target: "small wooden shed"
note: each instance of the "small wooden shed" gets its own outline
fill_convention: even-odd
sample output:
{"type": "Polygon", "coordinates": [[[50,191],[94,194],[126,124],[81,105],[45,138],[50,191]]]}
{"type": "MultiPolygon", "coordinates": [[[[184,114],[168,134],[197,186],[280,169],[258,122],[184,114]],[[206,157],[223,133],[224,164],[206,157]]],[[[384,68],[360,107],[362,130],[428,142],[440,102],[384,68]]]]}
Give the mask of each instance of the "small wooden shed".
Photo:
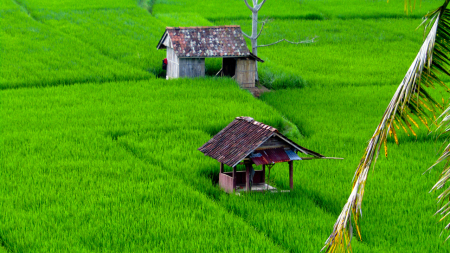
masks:
{"type": "Polygon", "coordinates": [[[293,161],[298,160],[325,159],[334,159],[329,157],[325,157],[318,153],[302,147],[283,135],[275,128],[256,121],[252,118],[248,117],[238,117],[201,147],[198,150],[220,162],[219,185],[227,192],[232,192],[244,187],[246,191],[251,191],[250,177],[252,169],[252,165],[262,165],[262,170],[258,170],[254,171],[253,182],[253,186],[256,190],[263,189],[272,188],[265,183],[265,166],[277,163],[287,162],[289,165],[290,188],[293,189],[293,161]],[[246,171],[236,171],[237,164],[245,164],[246,171]],[[223,172],[224,164],[233,168],[232,172],[223,172]],[[313,157],[300,157],[296,154],[300,152],[307,155],[311,155],[313,157]]]}
{"type": "Polygon", "coordinates": [[[256,61],[263,62],[262,60],[251,53],[247,47],[240,26],[214,26],[210,27],[166,27],[166,31],[157,45],[157,49],[167,49],[167,71],[166,78],[193,77],[205,76],[205,58],[222,58],[222,68],[217,75],[234,77],[241,87],[246,88],[255,87],[256,71],[256,61]]]}

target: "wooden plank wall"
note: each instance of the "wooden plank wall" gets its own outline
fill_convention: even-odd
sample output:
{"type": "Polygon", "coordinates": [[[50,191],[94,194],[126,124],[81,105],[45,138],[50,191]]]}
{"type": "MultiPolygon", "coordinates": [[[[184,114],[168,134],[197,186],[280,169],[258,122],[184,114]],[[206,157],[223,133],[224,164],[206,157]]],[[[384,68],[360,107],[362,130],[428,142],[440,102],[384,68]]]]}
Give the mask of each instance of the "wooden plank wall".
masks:
{"type": "Polygon", "coordinates": [[[237,59],[236,69],[236,73],[235,74],[236,80],[242,88],[248,88],[255,87],[255,77],[256,67],[255,60],[249,59],[237,59]]]}
{"type": "Polygon", "coordinates": [[[179,76],[179,60],[175,53],[174,52],[173,48],[169,48],[168,46],[167,51],[167,57],[168,63],[166,75],[166,79],[174,78],[178,78],[179,76]]]}
{"type": "Polygon", "coordinates": [[[223,173],[219,173],[219,183],[220,187],[226,191],[226,192],[231,193],[232,193],[234,189],[233,188],[233,180],[232,176],[223,173]]]}
{"type": "Polygon", "coordinates": [[[180,59],[179,60],[179,77],[200,77],[205,76],[205,59],[203,58],[182,58],[180,59]]]}

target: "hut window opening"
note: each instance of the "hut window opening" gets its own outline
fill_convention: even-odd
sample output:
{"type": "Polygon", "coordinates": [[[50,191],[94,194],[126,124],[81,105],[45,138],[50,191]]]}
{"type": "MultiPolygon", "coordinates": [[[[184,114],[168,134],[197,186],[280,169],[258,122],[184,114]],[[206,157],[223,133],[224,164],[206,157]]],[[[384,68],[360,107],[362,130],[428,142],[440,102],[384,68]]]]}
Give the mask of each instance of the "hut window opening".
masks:
{"type": "Polygon", "coordinates": [[[222,64],[221,58],[206,58],[205,61],[205,74],[208,76],[214,76],[221,70],[222,64]]]}

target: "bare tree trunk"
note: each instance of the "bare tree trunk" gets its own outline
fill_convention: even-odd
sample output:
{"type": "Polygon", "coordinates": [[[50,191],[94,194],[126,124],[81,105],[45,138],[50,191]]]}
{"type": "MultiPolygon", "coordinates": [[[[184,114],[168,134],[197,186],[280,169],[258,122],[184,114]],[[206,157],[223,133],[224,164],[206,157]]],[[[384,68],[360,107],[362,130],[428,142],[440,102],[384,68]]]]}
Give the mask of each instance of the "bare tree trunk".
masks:
{"type": "MultiPolygon", "coordinates": [[[[261,33],[267,20],[262,22],[262,26],[258,33],[258,12],[267,0],[262,0],[262,2],[258,3],[259,0],[252,0],[253,7],[249,5],[248,0],[244,0],[244,1],[246,5],[252,12],[252,32],[250,36],[243,32],[242,31],[243,35],[251,40],[252,52],[256,57],[257,55],[257,48],[258,48],[257,40],[261,33]]],[[[292,44],[298,44],[309,43],[314,42],[315,36],[313,39],[299,42],[295,42],[289,41],[285,39],[280,40],[274,43],[269,44],[260,46],[259,47],[268,46],[272,45],[285,41],[292,44]]],[[[259,82],[258,69],[258,64],[256,61],[255,68],[255,78],[256,82],[259,82]]]]}
{"type": "MultiPolygon", "coordinates": [[[[258,11],[259,11],[266,0],[264,0],[259,4],[258,5],[258,0],[252,0],[253,6],[252,8],[248,3],[247,0],[244,0],[247,6],[252,12],[252,31],[251,36],[246,35],[248,34],[243,33],[245,36],[251,40],[252,49],[252,53],[256,56],[257,56],[257,39],[259,36],[262,30],[258,33],[258,11]]],[[[257,63],[256,61],[255,68],[255,78],[256,82],[259,82],[259,80],[257,63]]]]}
{"type": "MultiPolygon", "coordinates": [[[[252,52],[256,57],[257,55],[257,44],[258,24],[258,11],[260,10],[252,10],[252,31],[251,40],[252,52]]],[[[256,60],[255,65],[255,78],[257,84],[259,82],[258,67],[258,63],[256,60]]],[[[258,3],[256,2],[259,0],[253,0],[253,6],[257,6],[258,3]]]]}

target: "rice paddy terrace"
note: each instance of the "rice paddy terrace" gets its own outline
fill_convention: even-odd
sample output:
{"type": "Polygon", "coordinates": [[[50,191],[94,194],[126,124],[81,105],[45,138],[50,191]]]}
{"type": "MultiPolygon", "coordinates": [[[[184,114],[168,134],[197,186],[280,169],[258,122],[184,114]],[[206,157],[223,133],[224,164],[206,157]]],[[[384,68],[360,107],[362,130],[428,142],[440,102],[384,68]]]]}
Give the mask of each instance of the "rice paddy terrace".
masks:
{"type": "MultiPolygon", "coordinates": [[[[260,18],[271,18],[259,40],[260,45],[284,38],[295,41],[318,36],[316,43],[305,45],[282,44],[259,49],[258,56],[266,62],[259,65],[261,82],[272,90],[257,100],[248,92],[239,88],[233,79],[211,77],[192,79],[165,80],[160,64],[166,53],[155,48],[166,26],[240,25],[244,31],[250,32],[250,13],[241,0],[219,2],[161,0],[151,1],[0,0],[0,216],[0,252],[319,252],[350,193],[353,174],[365,147],[395,90],[421,45],[422,30],[415,30],[424,14],[438,5],[439,1],[425,1],[407,16],[403,11],[403,2],[351,0],[344,2],[332,0],[276,1],[268,0],[260,12],[260,18]],[[256,120],[275,127],[301,145],[326,155],[346,158],[341,161],[296,161],[294,190],[281,194],[250,194],[238,196],[221,191],[217,185],[219,164],[196,150],[237,116],[251,116],[256,120]]],[[[443,227],[434,215],[435,195],[428,193],[439,174],[438,170],[421,175],[437,158],[439,143],[425,129],[419,129],[417,138],[399,134],[400,147],[389,141],[389,159],[381,157],[370,175],[366,190],[362,228],[362,241],[353,238],[354,252],[449,252],[450,247],[439,235],[443,227]]],[[[289,189],[288,168],[274,165],[270,180],[279,189],[289,189]]],[[[214,74],[220,69],[220,62],[211,58],[206,64],[207,73],[214,74]]]]}

